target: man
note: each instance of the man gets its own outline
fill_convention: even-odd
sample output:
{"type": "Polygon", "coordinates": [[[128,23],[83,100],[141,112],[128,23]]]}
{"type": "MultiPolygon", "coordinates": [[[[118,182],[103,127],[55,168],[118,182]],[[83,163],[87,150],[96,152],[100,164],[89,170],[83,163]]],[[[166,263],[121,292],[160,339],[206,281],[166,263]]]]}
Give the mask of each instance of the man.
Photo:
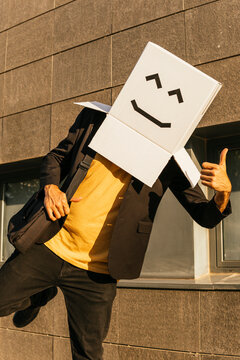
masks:
{"type": "Polygon", "coordinates": [[[56,286],[60,287],[64,294],[67,310],[73,360],[85,359],[98,360],[102,359],[102,343],[108,330],[112,305],[116,291],[116,279],[139,277],[156,210],[165,191],[169,187],[180,202],[195,220],[201,225],[209,228],[214,226],[231,212],[229,201],[231,185],[226,172],[226,157],[227,149],[223,150],[219,164],[204,163],[201,178],[203,184],[214,189],[216,193],[212,200],[208,201],[198,186],[192,189],[176,163],[171,159],[151,189],[106,159],[88,148],[88,144],[105,118],[105,114],[94,110],[84,109],[77,118],[66,138],[44,157],[42,162],[40,184],[45,193],[44,204],[50,218],[53,222],[68,214],[62,228],[56,235],[44,244],[36,244],[23,255],[16,250],[3,266],[0,272],[0,287],[2,291],[0,299],[0,315],[5,316],[17,310],[13,320],[15,325],[21,327],[33,320],[40,308],[56,295],[56,286]],[[60,184],[66,176],[70,180],[78,165],[85,155],[94,158],[85,178],[76,190],[69,207],[65,193],[58,188],[60,184]]]}

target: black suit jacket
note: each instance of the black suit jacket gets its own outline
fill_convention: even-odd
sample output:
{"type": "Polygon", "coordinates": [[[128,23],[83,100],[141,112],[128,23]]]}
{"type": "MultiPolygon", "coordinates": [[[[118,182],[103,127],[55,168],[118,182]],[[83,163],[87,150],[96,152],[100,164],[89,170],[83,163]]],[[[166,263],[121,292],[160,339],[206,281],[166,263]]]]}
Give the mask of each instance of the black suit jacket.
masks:
{"type": "MultiPolygon", "coordinates": [[[[195,221],[204,227],[211,228],[215,226],[226,216],[231,212],[230,203],[222,215],[218,209],[213,199],[208,201],[198,185],[194,188],[190,188],[189,183],[178,166],[173,158],[171,158],[156,182],[151,188],[141,182],[133,177],[122,201],[116,222],[114,226],[110,243],[108,263],[110,274],[117,279],[131,279],[139,276],[147,247],[154,219],[157,209],[162,197],[167,189],[169,187],[180,202],[195,221]]],[[[42,187],[48,184],[53,184],[60,185],[63,179],[67,176],[70,181],[79,163],[83,158],[86,153],[92,156],[96,154],[87,146],[106,116],[105,114],[97,111],[85,108],[78,116],[75,122],[70,129],[66,138],[59,143],[57,147],[50,151],[43,159],[41,169],[40,186],[42,187]]]]}

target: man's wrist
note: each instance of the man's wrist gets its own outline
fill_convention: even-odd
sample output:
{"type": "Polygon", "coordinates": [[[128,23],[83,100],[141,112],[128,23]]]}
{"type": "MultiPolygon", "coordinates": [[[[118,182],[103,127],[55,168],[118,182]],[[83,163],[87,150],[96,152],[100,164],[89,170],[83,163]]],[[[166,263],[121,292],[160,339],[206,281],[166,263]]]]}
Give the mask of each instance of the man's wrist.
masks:
{"type": "Polygon", "coordinates": [[[217,206],[221,213],[222,212],[225,210],[225,209],[229,201],[230,196],[231,192],[232,191],[217,191],[214,197],[214,200],[217,206]]]}
{"type": "Polygon", "coordinates": [[[46,192],[49,188],[53,187],[57,187],[57,188],[59,187],[55,184],[48,184],[44,186],[44,191],[46,192]]]}

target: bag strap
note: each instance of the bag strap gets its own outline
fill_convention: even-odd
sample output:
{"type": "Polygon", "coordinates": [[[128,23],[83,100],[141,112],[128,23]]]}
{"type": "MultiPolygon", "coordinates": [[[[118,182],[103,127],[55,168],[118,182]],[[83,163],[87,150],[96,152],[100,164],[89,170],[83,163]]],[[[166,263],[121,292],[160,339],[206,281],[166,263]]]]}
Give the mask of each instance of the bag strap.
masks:
{"type": "Polygon", "coordinates": [[[86,154],[83,159],[79,164],[75,173],[67,190],[66,191],[66,197],[69,202],[77,189],[79,185],[83,180],[85,177],[93,159],[94,158],[87,154],[86,154]]]}

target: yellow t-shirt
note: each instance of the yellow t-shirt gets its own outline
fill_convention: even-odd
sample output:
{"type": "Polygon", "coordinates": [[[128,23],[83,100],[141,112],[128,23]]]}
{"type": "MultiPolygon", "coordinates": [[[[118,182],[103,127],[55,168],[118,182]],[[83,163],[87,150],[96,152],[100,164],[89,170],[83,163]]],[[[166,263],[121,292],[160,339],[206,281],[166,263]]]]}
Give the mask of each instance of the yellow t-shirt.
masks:
{"type": "Polygon", "coordinates": [[[63,259],[80,268],[101,273],[109,273],[107,261],[109,248],[109,244],[113,228],[123,196],[130,182],[131,176],[119,167],[97,153],[88,171],[86,176],[74,194],[74,198],[83,197],[79,202],[71,202],[70,211],[61,230],[45,244],[50,250],[63,259]]]}

